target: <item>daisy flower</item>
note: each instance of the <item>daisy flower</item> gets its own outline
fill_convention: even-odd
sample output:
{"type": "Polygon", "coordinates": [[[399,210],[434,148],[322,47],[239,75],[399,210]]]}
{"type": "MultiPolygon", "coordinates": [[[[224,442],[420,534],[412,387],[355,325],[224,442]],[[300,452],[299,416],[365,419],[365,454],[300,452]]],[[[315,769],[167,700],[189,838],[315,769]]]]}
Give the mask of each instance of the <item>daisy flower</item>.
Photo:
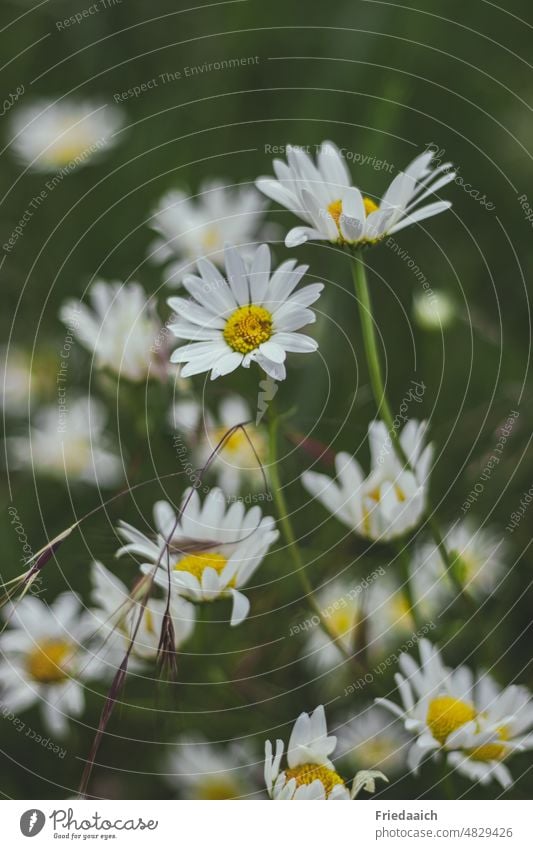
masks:
{"type": "Polygon", "coordinates": [[[435,201],[421,206],[422,202],[455,178],[449,162],[432,169],[433,152],[427,151],[415,158],[404,171],[398,173],[378,203],[353,186],[348,168],[337,147],[331,142],[323,142],[315,164],[307,152],[292,146],[287,146],[287,163],[277,159],[273,162],[276,178],[262,177],[257,180],[257,187],[270,198],[293,212],[305,222],[306,226],[299,226],[290,230],[285,239],[286,247],[294,247],[310,240],[324,240],[341,245],[362,246],[376,243],[410,225],[438,214],[451,206],[449,201],[435,201]]]}
{"type": "MultiPolygon", "coordinates": [[[[195,400],[186,400],[176,403],[171,410],[171,425],[183,432],[192,446],[195,460],[198,467],[203,467],[211,456],[226,433],[234,426],[252,421],[252,414],[248,405],[242,398],[236,395],[229,395],[220,402],[216,418],[195,400]]],[[[216,474],[218,485],[228,495],[233,496],[238,494],[245,484],[257,492],[266,485],[261,465],[267,462],[268,452],[268,441],[265,429],[247,423],[245,433],[240,429],[234,431],[225,441],[212,461],[211,468],[216,474]]]]}
{"type": "Polygon", "coordinates": [[[389,775],[397,775],[405,770],[407,748],[410,739],[399,721],[391,719],[389,712],[371,704],[338,728],[338,757],[354,768],[364,769],[379,768],[389,775]]]}
{"type": "Polygon", "coordinates": [[[383,576],[366,589],[351,585],[341,580],[331,582],[316,594],[317,601],[330,630],[337,638],[334,643],[322,629],[315,627],[308,633],[306,655],[310,663],[319,670],[331,669],[341,662],[346,653],[351,654],[362,646],[370,658],[377,659],[393,644],[397,645],[402,638],[413,633],[415,625],[406,596],[397,582],[388,576],[383,576]]]}
{"type": "Polygon", "coordinates": [[[308,336],[294,332],[315,321],[316,315],[307,308],[319,298],[323,284],[312,284],[295,291],[297,285],[307,270],[307,266],[297,266],[294,260],[286,261],[271,275],[270,248],[262,244],[255,252],[251,264],[247,266],[238,250],[229,246],[225,253],[226,280],[207,259],[198,260],[197,265],[200,276],[187,275],[183,282],[191,298],[172,297],[167,301],[179,318],[169,329],[179,338],[190,342],[173,351],[171,362],[186,363],[181,373],[185,377],[210,371],[212,379],[232,372],[240,366],[249,367],[253,360],[276,381],[286,378],[285,360],[287,352],[311,353],[317,350],[317,343],[308,336]]]}
{"type": "MultiPolygon", "coordinates": [[[[481,529],[468,519],[457,523],[447,530],[444,536],[449,553],[462,584],[469,593],[477,598],[481,598],[493,592],[504,571],[507,549],[500,535],[491,528],[481,529]]],[[[412,567],[412,579],[416,594],[422,607],[429,611],[433,611],[455,596],[456,591],[451,581],[438,548],[432,543],[426,543],[415,551],[412,567]]]]}
{"type": "MultiPolygon", "coordinates": [[[[91,566],[92,594],[91,598],[96,607],[91,611],[99,623],[98,630],[103,639],[105,649],[110,650],[103,656],[109,661],[109,654],[122,658],[128,647],[141,610],[141,602],[146,592],[146,586],[140,585],[137,593],[129,590],[123,582],[96,560],[91,566]]],[[[167,605],[166,600],[149,598],[145,603],[143,616],[135,640],[133,653],[138,659],[153,660],[157,656],[164,616],[167,605]]],[[[170,600],[170,612],[175,638],[176,651],[193,632],[195,617],[194,606],[174,594],[170,600]]]]}
{"type": "Polygon", "coordinates": [[[182,798],[198,800],[217,800],[240,799],[252,796],[258,797],[258,789],[253,767],[256,759],[247,746],[239,742],[224,745],[211,743],[201,736],[183,736],[173,744],[165,766],[165,778],[178,789],[182,798]]]}
{"type": "Polygon", "coordinates": [[[244,251],[251,251],[267,204],[252,185],[227,186],[216,180],[203,183],[196,198],[191,197],[182,191],[172,191],[163,196],[152,218],[151,226],[159,236],[151,248],[151,258],[160,263],[170,262],[167,271],[167,282],[179,282],[188,268],[200,257],[207,257],[216,265],[222,267],[224,263],[224,247],[226,243],[241,246],[244,251]]]}
{"type": "Polygon", "coordinates": [[[401,640],[413,634],[416,630],[416,626],[406,593],[402,585],[389,573],[381,577],[370,586],[363,597],[363,601],[365,613],[365,629],[368,655],[376,659],[392,648],[396,648],[401,640]]]}
{"type": "Polygon", "coordinates": [[[0,406],[8,416],[19,416],[27,414],[30,404],[38,399],[53,396],[57,389],[56,379],[57,365],[57,352],[46,349],[37,355],[32,355],[26,350],[17,346],[10,345],[0,348],[0,406]]]}
{"type": "Polygon", "coordinates": [[[291,734],[286,757],[287,765],[284,770],[280,770],[284,749],[283,740],[277,739],[275,753],[270,741],[265,742],[265,757],[264,776],[268,794],[272,800],[349,800],[355,798],[362,788],[374,793],[376,778],[387,780],[383,774],[375,770],[360,772],[355,777],[350,791],[339,774],[335,770],[333,764],[329,758],[336,746],[336,737],[328,735],[324,708],[321,704],[311,714],[303,713],[298,717],[291,734]]]}
{"type": "Polygon", "coordinates": [[[316,498],[337,518],[359,535],[372,540],[387,541],[404,534],[419,523],[424,514],[432,453],[431,445],[424,447],[427,424],[410,420],[404,428],[399,437],[401,445],[410,465],[410,469],[404,468],[396,457],[388,431],[383,423],[375,421],[370,423],[368,432],[371,458],[371,472],[366,478],[358,462],[349,453],[341,452],[336,457],[335,464],[337,475],[336,482],[323,474],[307,471],[302,476],[302,483],[309,493],[316,498]]]}
{"type": "Polygon", "coordinates": [[[106,415],[103,405],[91,398],[79,398],[63,406],[50,405],[39,410],[27,437],[12,437],[7,441],[8,455],[16,468],[31,468],[34,473],[53,477],[70,482],[78,481],[102,487],[113,487],[123,478],[121,459],[111,450],[111,445],[104,432],[106,415]]]}
{"type": "Polygon", "coordinates": [[[32,379],[30,358],[23,349],[3,347],[0,351],[0,406],[8,415],[20,415],[27,411],[29,400],[34,388],[34,383],[32,379]]]}
{"type": "Polygon", "coordinates": [[[440,292],[433,290],[431,296],[426,292],[421,292],[415,295],[413,299],[413,316],[415,321],[422,329],[430,331],[442,331],[449,327],[453,322],[457,314],[457,310],[453,299],[445,292],[440,292]]]}
{"type": "Polygon", "coordinates": [[[513,753],[533,749],[533,701],[527,687],[513,685],[501,690],[488,673],[478,677],[475,689],[475,705],[477,714],[475,723],[459,728],[456,733],[455,746],[456,750],[449,753],[447,759],[449,764],[472,780],[485,785],[495,778],[504,789],[512,784],[512,775],[504,761],[513,753]]]}
{"type": "Polygon", "coordinates": [[[23,711],[35,704],[39,704],[45,724],[51,733],[64,736],[68,727],[68,716],[79,716],[84,708],[84,695],[82,681],[83,677],[93,677],[97,670],[93,663],[86,663],[88,656],[83,647],[91,629],[91,617],[81,609],[79,600],[73,593],[67,592],[59,596],[50,606],[35,597],[27,595],[8,611],[9,628],[0,636],[0,677],[3,687],[2,700],[14,712],[23,711]]]}
{"type": "Polygon", "coordinates": [[[117,557],[129,552],[144,559],[141,569],[146,574],[153,572],[154,564],[159,562],[154,581],[164,588],[168,588],[169,570],[172,589],[179,595],[194,602],[208,602],[218,598],[232,598],[231,626],[239,624],[247,617],[250,605],[248,599],[240,590],[260,565],[270,546],[279,536],[272,517],[262,517],[261,509],[256,505],[246,512],[244,504],[238,501],[227,507],[226,498],[220,489],[213,487],[202,505],[197,490],[189,490],[185,493],[180,510],[180,519],[173,531],[177,516],[170,504],[162,500],[154,506],[154,519],[157,535],[154,541],[127,523],[121,522],[118,530],[127,543],[117,553],[117,557]]]}
{"type": "Polygon", "coordinates": [[[102,103],[79,101],[69,98],[64,98],[59,101],[45,100],[38,101],[29,106],[21,106],[13,113],[12,124],[13,146],[16,152],[30,167],[43,171],[55,171],[69,166],[87,164],[95,155],[112,146],[116,143],[115,135],[122,125],[123,121],[122,113],[117,107],[102,103]]]}
{"type": "Polygon", "coordinates": [[[306,657],[313,666],[320,670],[330,669],[343,660],[342,650],[349,653],[354,652],[357,641],[358,633],[364,618],[362,599],[362,594],[342,580],[333,580],[316,593],[316,598],[321,610],[323,618],[327,621],[328,628],[338,640],[334,643],[321,628],[316,625],[308,633],[306,651],[306,657]]]}
{"type": "Polygon", "coordinates": [[[60,318],[86,349],[93,354],[97,368],[107,369],[132,381],[143,381],[149,376],[164,376],[164,357],[156,358],[154,354],[162,328],[154,303],[146,295],[141,285],[134,282],[128,283],[96,281],[90,289],[91,308],[76,300],[68,300],[60,309],[60,318]]]}
{"type": "Polygon", "coordinates": [[[402,719],[406,730],[416,735],[408,754],[408,766],[416,772],[421,761],[429,755],[443,754],[451,765],[472,779],[487,783],[494,777],[504,788],[511,783],[511,775],[503,761],[513,752],[533,747],[533,735],[523,735],[533,724],[533,704],[526,688],[513,686],[500,692],[489,675],[481,675],[476,682],[471,671],[465,666],[452,670],[444,666],[438,649],[426,640],[420,640],[420,666],[409,655],[401,654],[399,662],[401,672],[395,676],[402,702],[400,706],[386,699],[375,700],[402,719]]]}

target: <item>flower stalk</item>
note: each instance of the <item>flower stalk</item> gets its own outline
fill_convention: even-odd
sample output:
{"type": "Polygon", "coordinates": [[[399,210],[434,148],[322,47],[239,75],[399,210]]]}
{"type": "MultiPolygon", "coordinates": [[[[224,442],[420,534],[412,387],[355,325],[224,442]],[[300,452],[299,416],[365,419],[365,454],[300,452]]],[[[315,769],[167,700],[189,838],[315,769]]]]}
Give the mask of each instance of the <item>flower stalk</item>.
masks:
{"type": "MultiPolygon", "coordinates": [[[[358,303],[365,353],[369,370],[370,380],[378,414],[384,422],[389,432],[394,450],[399,460],[408,470],[412,471],[412,467],[402,447],[386,394],[375,331],[374,320],[364,261],[361,249],[356,249],[351,254],[351,265],[355,291],[358,303]]],[[[448,572],[459,594],[469,600],[457,570],[457,560],[452,558],[447,548],[437,521],[434,517],[432,508],[427,498],[427,520],[430,531],[448,572]]]]}
{"type": "Polygon", "coordinates": [[[330,627],[317,600],[306,570],[306,566],[304,562],[294,533],[282,487],[277,457],[278,431],[280,417],[276,413],[272,403],[269,412],[269,473],[271,488],[281,529],[295,569],[305,594],[306,600],[312,610],[318,617],[320,626],[328,637],[336,645],[346,661],[354,662],[359,667],[358,662],[343,645],[339,637],[330,627]]]}

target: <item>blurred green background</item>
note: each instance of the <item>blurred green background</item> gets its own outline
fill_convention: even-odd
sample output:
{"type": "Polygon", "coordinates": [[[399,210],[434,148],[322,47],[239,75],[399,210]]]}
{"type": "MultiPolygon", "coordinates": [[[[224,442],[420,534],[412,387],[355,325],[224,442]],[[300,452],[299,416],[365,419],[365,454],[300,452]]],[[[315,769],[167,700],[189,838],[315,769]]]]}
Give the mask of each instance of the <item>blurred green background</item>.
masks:
{"type": "MultiPolygon", "coordinates": [[[[454,297],[460,316],[444,333],[428,333],[412,324],[412,298],[421,286],[406,264],[384,245],[368,254],[370,281],[380,333],[386,345],[387,387],[395,409],[413,378],[427,386],[420,414],[430,418],[437,455],[432,496],[444,523],[460,517],[462,503],[478,479],[512,409],[521,413],[500,463],[469,515],[503,529],[532,482],[529,275],[533,251],[533,233],[517,198],[533,194],[531,155],[532,116],[531,7],[525,0],[511,0],[504,9],[482,0],[398,4],[341,0],[333,4],[229,2],[182,10],[169,0],[146,3],[124,0],[61,32],[55,24],[84,5],[52,1],[33,8],[22,2],[2,3],[2,90],[7,94],[24,84],[23,102],[66,93],[113,102],[113,95],[162,74],[229,58],[258,56],[258,63],[171,81],[123,103],[127,121],[119,144],[97,162],[74,171],[54,190],[2,266],[2,337],[31,351],[51,379],[43,382],[40,400],[54,401],[54,377],[64,333],[56,314],[66,296],[81,296],[93,274],[109,279],[136,279],[159,298],[163,315],[168,315],[161,269],[145,260],[153,235],[146,223],[160,196],[172,186],[194,191],[210,175],[244,183],[272,171],[270,145],[314,145],[329,137],[340,147],[392,163],[395,172],[432,143],[495,208],[488,209],[457,184],[446,188],[453,210],[397,237],[433,287],[454,297]]],[[[284,553],[268,557],[251,590],[252,616],[235,631],[214,620],[198,630],[185,648],[175,685],[138,680],[128,683],[98,757],[91,793],[112,798],[164,798],[175,793],[158,775],[164,743],[184,731],[199,730],[215,741],[250,736],[260,761],[265,736],[287,738],[294,716],[341,692],[349,671],[313,676],[299,658],[298,637],[262,647],[307,614],[284,553]]],[[[308,244],[291,253],[310,264],[310,276],[327,282],[316,332],[321,355],[314,364],[294,357],[277,399],[281,409],[297,405],[291,426],[339,449],[354,451],[366,462],[365,428],[374,415],[346,258],[327,244],[308,244]]],[[[509,572],[496,597],[488,601],[466,628],[454,607],[434,636],[447,644],[446,661],[491,669],[502,685],[515,680],[531,686],[531,515],[527,515],[509,541],[509,572]]],[[[60,762],[0,721],[3,795],[21,798],[66,798],[75,791],[102,705],[102,692],[88,693],[85,715],[72,723],[66,758],[60,762]]],[[[21,472],[11,472],[2,489],[2,574],[20,572],[20,549],[6,510],[14,503],[34,550],[100,501],[97,490],[82,486],[73,489],[21,472]]],[[[132,564],[113,562],[117,518],[138,522],[163,491],[178,501],[182,487],[178,478],[144,487],[94,516],[61,550],[46,571],[46,599],[68,586],[87,597],[89,560],[99,558],[126,580],[132,578],[132,564]]],[[[363,576],[393,556],[386,546],[369,554],[317,505],[309,507],[297,478],[310,459],[285,441],[284,473],[296,525],[310,556],[326,551],[312,566],[315,585],[340,571],[363,576]]],[[[133,483],[176,471],[176,457],[164,416],[172,395],[155,386],[126,399],[116,422],[133,483]],[[140,412],[136,422],[130,414],[132,402],[140,412]]],[[[9,149],[2,150],[0,224],[3,243],[46,178],[24,170],[9,149]]],[[[442,797],[438,769],[427,765],[418,779],[406,776],[381,792],[393,798],[442,797]]],[[[212,400],[231,387],[255,402],[258,374],[241,372],[205,389],[212,400]]],[[[351,162],[354,182],[378,196],[392,177],[386,170],[351,162]]],[[[515,756],[510,769],[522,779],[507,795],[526,799],[532,788],[527,755],[515,756]]],[[[71,362],[80,391],[88,389],[91,357],[78,346],[71,362]]],[[[496,784],[482,790],[457,777],[455,791],[468,797],[495,796],[496,784]]],[[[357,699],[342,699],[327,710],[333,728],[337,714],[357,713],[357,699]]],[[[269,217],[286,231],[295,218],[273,204],[269,217]]],[[[37,729],[41,721],[36,709],[23,718],[37,729]]],[[[281,242],[273,248],[278,261],[289,255],[281,242]]],[[[2,120],[4,145],[8,139],[8,114],[2,120]]],[[[8,432],[25,430],[20,423],[8,422],[8,432]]],[[[97,379],[91,390],[105,398],[97,379]]]]}

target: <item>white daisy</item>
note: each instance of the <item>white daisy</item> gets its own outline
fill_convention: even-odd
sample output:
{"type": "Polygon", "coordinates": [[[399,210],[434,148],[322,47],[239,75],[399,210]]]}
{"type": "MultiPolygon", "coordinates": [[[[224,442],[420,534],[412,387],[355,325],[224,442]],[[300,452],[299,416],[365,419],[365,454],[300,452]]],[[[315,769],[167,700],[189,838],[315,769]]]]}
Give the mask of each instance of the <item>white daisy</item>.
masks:
{"type": "Polygon", "coordinates": [[[247,267],[237,249],[228,246],[225,253],[227,281],[207,259],[198,260],[197,265],[200,276],[187,275],[183,282],[192,299],[173,297],[168,302],[179,318],[170,328],[178,339],[189,340],[189,343],[175,350],[171,357],[172,362],[187,363],[181,373],[185,377],[211,370],[211,379],[230,373],[242,365],[248,368],[253,360],[275,380],[283,380],[287,376],[284,363],[287,352],[309,353],[317,349],[317,343],[308,336],[295,331],[316,320],[315,314],[307,308],[319,298],[323,284],[312,284],[295,291],[297,285],[307,270],[306,266],[295,267],[295,260],[286,261],[271,275],[271,260],[268,245],[261,245],[255,253],[251,265],[247,267]]]}
{"type": "Polygon", "coordinates": [[[448,763],[474,781],[487,784],[495,778],[504,789],[512,784],[512,776],[504,761],[513,753],[533,749],[533,701],[527,688],[513,685],[501,690],[487,673],[478,677],[475,689],[476,722],[458,728],[453,741],[456,750],[449,753],[447,757],[448,763]]]}
{"type": "Polygon", "coordinates": [[[171,423],[173,427],[182,431],[192,447],[195,460],[198,467],[203,467],[211,456],[227,432],[236,425],[246,423],[246,435],[241,428],[234,431],[226,440],[213,459],[211,467],[217,475],[219,487],[228,495],[237,495],[245,484],[255,491],[265,488],[265,480],[261,465],[267,463],[268,449],[268,442],[265,430],[250,423],[252,419],[250,408],[242,398],[236,395],[228,395],[219,403],[216,419],[196,401],[191,399],[177,402],[171,410],[171,423]]]}
{"type": "Polygon", "coordinates": [[[306,658],[314,667],[320,670],[330,669],[339,663],[343,658],[342,650],[349,653],[354,652],[358,640],[358,636],[364,616],[362,594],[342,580],[333,580],[316,593],[316,598],[321,610],[323,618],[327,621],[328,630],[336,636],[337,642],[330,640],[327,635],[318,625],[318,620],[315,616],[314,627],[308,633],[306,649],[306,658]]]}
{"type": "Polygon", "coordinates": [[[391,439],[383,422],[371,422],[368,430],[371,458],[371,473],[365,478],[358,462],[349,453],[341,452],[336,457],[337,482],[324,475],[307,470],[302,476],[302,483],[311,495],[316,498],[334,515],[356,533],[368,539],[386,541],[402,535],[416,526],[422,518],[425,508],[432,454],[432,445],[424,446],[427,424],[410,420],[399,436],[401,445],[412,470],[403,467],[397,458],[391,439]]]}
{"type": "Polygon", "coordinates": [[[417,769],[421,760],[427,755],[446,748],[450,737],[462,726],[473,721],[476,716],[473,700],[473,675],[465,666],[452,671],[443,665],[438,649],[427,640],[423,639],[419,643],[420,666],[407,654],[401,654],[399,661],[401,672],[396,674],[395,678],[403,705],[400,707],[387,699],[376,699],[377,704],[381,704],[403,720],[406,730],[417,736],[408,753],[408,766],[413,770],[417,769]]]}
{"type": "Polygon", "coordinates": [[[367,650],[369,657],[375,658],[382,657],[385,652],[397,647],[402,640],[416,632],[416,626],[405,589],[391,574],[389,569],[389,573],[376,580],[368,589],[363,597],[365,616],[364,628],[366,635],[367,650]]]}
{"type": "Polygon", "coordinates": [[[49,100],[40,100],[29,106],[22,106],[13,112],[12,124],[13,146],[18,155],[33,168],[43,171],[53,171],[70,166],[86,164],[97,154],[116,143],[116,134],[123,122],[123,116],[118,108],[104,103],[81,101],[65,98],[56,102],[49,100]]]}
{"type": "Polygon", "coordinates": [[[379,772],[373,770],[356,775],[350,791],[339,774],[335,770],[333,764],[329,758],[336,746],[336,737],[328,735],[324,708],[321,704],[311,714],[303,713],[298,717],[291,734],[287,751],[287,767],[280,771],[284,748],[283,740],[277,739],[275,755],[270,741],[265,742],[265,761],[264,774],[267,791],[271,799],[278,800],[346,800],[353,799],[363,787],[370,792],[374,791],[375,778],[387,779],[379,772]]]}
{"type": "Polygon", "coordinates": [[[202,506],[197,490],[187,491],[184,495],[181,508],[183,512],[175,529],[176,515],[172,507],[165,501],[157,502],[154,508],[154,519],[157,535],[154,541],[125,522],[120,522],[119,533],[128,542],[116,554],[132,553],[145,559],[145,563],[141,566],[143,573],[152,573],[154,563],[159,563],[154,581],[166,589],[168,585],[168,568],[172,587],[177,594],[196,602],[207,602],[219,598],[231,598],[233,603],[231,625],[240,624],[248,614],[250,605],[246,596],[239,591],[257,569],[271,545],[279,536],[271,517],[262,517],[261,509],[256,505],[246,512],[243,503],[238,501],[227,507],[226,498],[220,489],[214,488],[209,493],[202,506]]]}
{"type": "Polygon", "coordinates": [[[53,734],[64,735],[68,727],[68,717],[80,715],[84,707],[84,694],[81,679],[98,673],[93,663],[86,663],[88,656],[83,648],[91,629],[91,617],[81,609],[79,599],[68,591],[60,596],[49,606],[37,598],[27,595],[8,611],[9,626],[0,637],[0,678],[2,682],[2,700],[14,712],[22,711],[37,703],[41,709],[46,726],[53,734]]]}
{"type": "Polygon", "coordinates": [[[420,640],[420,666],[408,655],[402,654],[399,662],[402,673],[395,676],[403,706],[399,706],[387,699],[375,700],[404,720],[405,729],[417,736],[408,753],[408,766],[416,772],[422,759],[431,754],[444,753],[449,763],[471,778],[486,783],[495,777],[505,788],[511,781],[510,773],[502,761],[513,752],[533,747],[533,735],[523,735],[533,724],[533,704],[528,691],[522,687],[509,687],[501,693],[488,675],[481,675],[476,684],[472,672],[465,666],[452,670],[443,665],[438,649],[425,640],[420,640]]]}
{"type": "Polygon", "coordinates": [[[39,410],[27,437],[11,437],[7,443],[9,457],[16,468],[31,468],[35,473],[54,477],[70,483],[77,481],[104,487],[115,486],[123,477],[122,465],[118,456],[110,450],[111,445],[104,432],[106,417],[105,409],[101,403],[89,397],[76,399],[69,404],[65,399],[64,407],[52,405],[39,410]]]}
{"type": "Polygon", "coordinates": [[[431,296],[426,292],[421,292],[415,295],[413,299],[413,315],[416,322],[422,329],[433,331],[442,331],[451,325],[454,320],[457,312],[455,304],[452,298],[445,292],[440,292],[432,290],[431,296]]]}
{"type": "Polygon", "coordinates": [[[165,350],[156,357],[162,325],[157,315],[155,304],[145,293],[141,285],[134,282],[126,283],[97,281],[91,286],[90,299],[92,309],[79,301],[69,300],[60,309],[60,318],[86,348],[93,353],[97,368],[107,369],[132,381],[141,381],[150,376],[164,377],[165,372],[165,350]]]}
{"type": "Polygon", "coordinates": [[[337,147],[331,142],[323,142],[315,164],[307,152],[287,145],[288,164],[278,159],[273,162],[276,178],[262,177],[257,180],[257,186],[265,194],[303,219],[307,225],[291,229],[284,240],[287,247],[294,247],[310,240],[326,240],[336,244],[356,246],[372,244],[410,225],[448,209],[452,205],[447,201],[437,201],[421,206],[422,202],[455,178],[450,163],[445,163],[432,170],[433,151],[424,152],[412,161],[407,168],[395,177],[379,203],[362,194],[358,188],[352,186],[351,177],[345,162],[337,147]]]}
{"type": "Polygon", "coordinates": [[[322,670],[331,669],[341,662],[344,656],[364,647],[369,658],[378,659],[392,644],[397,645],[401,638],[413,633],[415,625],[406,596],[398,584],[390,576],[383,576],[364,590],[356,584],[350,585],[342,580],[332,581],[315,595],[329,630],[336,636],[336,642],[331,641],[321,628],[315,626],[308,633],[306,652],[307,659],[316,668],[322,670]]]}
{"type": "Polygon", "coordinates": [[[247,746],[240,742],[223,745],[211,743],[201,736],[183,736],[173,744],[165,768],[165,778],[177,788],[183,798],[198,800],[215,800],[240,799],[252,796],[258,797],[258,788],[254,773],[255,758],[247,746]]]}
{"type": "Polygon", "coordinates": [[[39,399],[52,396],[57,389],[56,379],[57,367],[57,352],[46,349],[36,355],[14,345],[0,348],[0,406],[7,415],[16,416],[27,414],[29,407],[39,399]]]}
{"type": "MultiPolygon", "coordinates": [[[[125,584],[99,562],[95,561],[91,566],[91,577],[93,588],[91,598],[96,607],[92,612],[98,623],[94,625],[103,643],[104,657],[109,662],[110,656],[122,658],[130,643],[130,639],[136,626],[141,609],[140,603],[143,599],[146,592],[146,586],[142,584],[135,590],[129,591],[125,584]]],[[[152,661],[157,656],[164,616],[167,605],[166,600],[149,598],[144,607],[143,617],[135,638],[133,656],[152,661]]],[[[170,613],[174,630],[176,651],[190,635],[194,627],[195,614],[194,606],[174,594],[170,600],[170,613]]]]}
{"type": "MultiPolygon", "coordinates": [[[[501,536],[495,530],[479,528],[472,522],[467,519],[454,525],[444,534],[446,545],[458,576],[462,584],[470,594],[478,598],[488,595],[494,590],[503,573],[507,548],[501,536]]],[[[427,543],[415,550],[412,567],[412,580],[416,595],[422,609],[432,612],[455,596],[456,590],[451,580],[438,548],[432,543],[427,543]]]]}
{"type": "Polygon", "coordinates": [[[225,243],[242,246],[243,251],[251,252],[267,204],[254,187],[249,185],[229,186],[217,181],[209,181],[202,184],[197,196],[193,198],[181,191],[172,191],[163,196],[154,214],[151,225],[158,234],[158,238],[151,248],[151,257],[159,262],[171,261],[166,273],[168,282],[179,282],[183,275],[198,258],[206,256],[216,265],[223,266],[225,243]]]}
{"type": "Polygon", "coordinates": [[[379,768],[389,775],[396,775],[404,771],[406,766],[406,757],[409,738],[398,720],[392,720],[389,713],[374,705],[370,705],[338,728],[338,756],[344,760],[354,768],[364,769],[379,768]]]}
{"type": "Polygon", "coordinates": [[[23,349],[3,347],[0,351],[0,405],[5,412],[10,415],[19,415],[27,411],[29,402],[33,389],[34,382],[32,379],[30,358],[23,349]]]}

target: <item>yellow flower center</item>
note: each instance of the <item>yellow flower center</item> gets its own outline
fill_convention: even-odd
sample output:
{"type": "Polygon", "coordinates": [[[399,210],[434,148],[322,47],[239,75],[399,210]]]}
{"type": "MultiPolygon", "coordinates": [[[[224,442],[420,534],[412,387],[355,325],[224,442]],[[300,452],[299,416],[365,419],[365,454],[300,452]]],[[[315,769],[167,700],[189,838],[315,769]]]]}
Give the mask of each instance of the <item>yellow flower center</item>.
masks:
{"type": "Polygon", "coordinates": [[[214,228],[207,228],[202,235],[201,240],[202,244],[205,250],[213,250],[216,248],[220,247],[221,240],[219,231],[214,228]]]}
{"type": "Polygon", "coordinates": [[[332,630],[337,637],[343,637],[351,632],[355,625],[356,619],[356,612],[347,608],[335,611],[329,616],[329,622],[332,630]]]}
{"type": "Polygon", "coordinates": [[[228,318],[223,333],[224,339],[233,350],[243,354],[249,353],[271,338],[273,331],[273,323],[271,313],[263,307],[254,305],[240,307],[228,318]]]}
{"type": "MultiPolygon", "coordinates": [[[[472,760],[482,761],[503,760],[508,752],[506,747],[496,742],[493,742],[468,750],[467,753],[472,760]]],[[[497,730],[498,739],[505,741],[509,739],[509,735],[507,727],[503,726],[497,730]]]]}
{"type": "MultiPolygon", "coordinates": [[[[376,486],[373,490],[368,491],[367,495],[371,499],[377,503],[380,503],[380,487],[376,486]]],[[[395,484],[393,486],[397,498],[402,503],[406,501],[406,497],[405,493],[399,485],[395,484]]]]}
{"type": "Polygon", "coordinates": [[[443,746],[449,735],[466,723],[474,719],[476,715],[474,708],[470,705],[462,701],[449,696],[441,696],[432,700],[429,705],[426,720],[428,726],[434,738],[442,744],[443,746]]]}
{"type": "MultiPolygon", "coordinates": [[[[244,444],[249,445],[246,437],[241,429],[236,429],[230,436],[225,439],[222,450],[232,454],[238,453],[244,444]]],[[[229,429],[221,426],[214,429],[212,439],[211,441],[216,445],[221,441],[229,429]]]]}
{"type": "Polygon", "coordinates": [[[450,551],[450,557],[454,564],[454,571],[457,575],[462,583],[469,581],[479,568],[479,564],[472,559],[464,554],[454,550],[450,551]]]}
{"type": "Polygon", "coordinates": [[[67,165],[74,161],[77,157],[87,155],[92,140],[86,134],[83,128],[74,126],[69,122],[62,127],[63,132],[61,136],[56,139],[44,153],[43,158],[51,164],[59,167],[67,165]]]}
{"type": "Polygon", "coordinates": [[[45,684],[56,683],[63,680],[67,677],[67,673],[64,668],[65,662],[72,652],[72,647],[69,643],[59,640],[49,640],[42,642],[32,650],[27,659],[27,668],[28,672],[34,680],[45,684]]]}
{"type": "Polygon", "coordinates": [[[204,780],[197,790],[196,798],[203,800],[222,800],[237,799],[239,795],[237,787],[229,780],[224,781],[224,778],[211,777],[204,780]]]}
{"type": "Polygon", "coordinates": [[[370,769],[377,767],[385,762],[389,758],[394,756],[398,751],[398,745],[385,738],[372,738],[359,745],[358,744],[354,752],[354,758],[361,767],[370,769]]]}
{"type": "MultiPolygon", "coordinates": [[[[343,212],[343,207],[342,200],[338,199],[330,203],[327,208],[328,212],[334,220],[338,229],[340,219],[343,212]]],[[[364,209],[367,216],[379,208],[375,202],[368,197],[363,198],[364,209]]]]}
{"type": "Polygon", "coordinates": [[[328,211],[334,220],[338,229],[339,225],[339,220],[342,213],[342,200],[337,200],[330,203],[327,207],[328,211]]]}
{"type": "Polygon", "coordinates": [[[174,570],[188,572],[201,581],[204,570],[209,567],[214,569],[219,574],[222,572],[227,562],[227,558],[216,552],[201,552],[188,555],[175,563],[174,570]]]}
{"type": "Polygon", "coordinates": [[[144,616],[144,622],[146,630],[149,634],[155,635],[155,625],[153,615],[151,610],[147,607],[145,607],[144,616]]]}
{"type": "Polygon", "coordinates": [[[365,196],[363,199],[364,209],[365,207],[365,212],[367,216],[379,208],[377,204],[370,198],[365,196]]]}
{"type": "Polygon", "coordinates": [[[298,787],[304,785],[309,785],[316,780],[320,780],[325,788],[326,796],[329,796],[334,787],[339,785],[344,786],[342,778],[333,770],[323,765],[311,764],[305,764],[294,768],[285,770],[285,774],[287,782],[291,779],[294,778],[298,787]]]}

